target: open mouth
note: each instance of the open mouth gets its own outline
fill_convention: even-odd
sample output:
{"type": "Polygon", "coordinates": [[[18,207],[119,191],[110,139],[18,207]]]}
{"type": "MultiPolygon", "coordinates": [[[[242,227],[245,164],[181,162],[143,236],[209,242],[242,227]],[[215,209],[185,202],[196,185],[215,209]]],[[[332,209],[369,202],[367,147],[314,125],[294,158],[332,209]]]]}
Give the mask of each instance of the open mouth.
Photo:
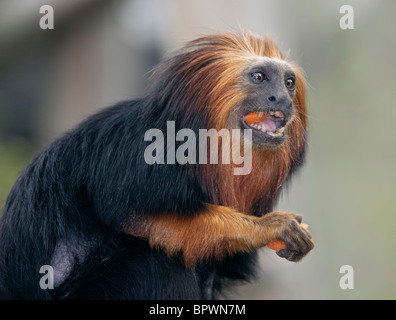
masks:
{"type": "Polygon", "coordinates": [[[263,132],[273,137],[283,137],[286,123],[285,115],[280,111],[271,111],[267,112],[252,112],[245,115],[243,119],[247,126],[255,130],[263,132]]]}

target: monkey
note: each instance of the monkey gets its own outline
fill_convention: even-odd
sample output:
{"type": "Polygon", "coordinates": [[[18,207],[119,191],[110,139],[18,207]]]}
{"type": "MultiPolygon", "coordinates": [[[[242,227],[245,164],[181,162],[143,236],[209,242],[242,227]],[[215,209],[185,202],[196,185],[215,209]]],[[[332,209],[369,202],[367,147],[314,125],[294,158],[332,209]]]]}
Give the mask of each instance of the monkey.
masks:
{"type": "MultiPolygon", "coordinates": [[[[8,195],[0,222],[0,299],[216,299],[236,280],[248,281],[256,275],[258,250],[274,239],[283,240],[288,247],[276,253],[281,257],[294,262],[300,261],[314,246],[311,233],[301,226],[302,215],[274,209],[280,191],[305,160],[308,128],[306,100],[306,83],[302,69],[287,59],[272,39],[244,31],[201,36],[187,43],[155,68],[150,76],[150,85],[142,98],[120,102],[95,113],[45,147],[37,154],[20,175],[8,195]],[[146,131],[155,128],[166,134],[168,121],[174,123],[176,131],[187,128],[198,135],[201,129],[240,129],[238,139],[232,139],[231,146],[238,144],[250,146],[252,166],[249,174],[234,175],[235,163],[146,163],[144,153],[150,142],[144,139],[146,131]],[[43,289],[39,284],[43,275],[39,271],[42,266],[51,266],[53,289],[43,289]],[[265,120],[252,124],[245,120],[248,113],[265,115],[265,120]]],[[[219,148],[218,153],[226,153],[228,149],[219,148]]],[[[220,147],[226,144],[218,136],[220,147]]],[[[176,141],[178,147],[184,141],[176,141]]]]}

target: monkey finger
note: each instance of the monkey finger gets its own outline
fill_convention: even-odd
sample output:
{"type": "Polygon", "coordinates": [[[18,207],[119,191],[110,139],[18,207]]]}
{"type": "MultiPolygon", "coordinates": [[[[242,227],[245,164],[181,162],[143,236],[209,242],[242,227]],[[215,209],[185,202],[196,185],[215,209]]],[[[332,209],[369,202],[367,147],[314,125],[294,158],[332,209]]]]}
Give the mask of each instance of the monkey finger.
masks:
{"type": "Polygon", "coordinates": [[[297,262],[301,260],[304,256],[304,255],[306,255],[299,251],[296,251],[288,249],[284,249],[277,252],[276,253],[278,256],[286,259],[289,261],[293,262],[297,262]]]}

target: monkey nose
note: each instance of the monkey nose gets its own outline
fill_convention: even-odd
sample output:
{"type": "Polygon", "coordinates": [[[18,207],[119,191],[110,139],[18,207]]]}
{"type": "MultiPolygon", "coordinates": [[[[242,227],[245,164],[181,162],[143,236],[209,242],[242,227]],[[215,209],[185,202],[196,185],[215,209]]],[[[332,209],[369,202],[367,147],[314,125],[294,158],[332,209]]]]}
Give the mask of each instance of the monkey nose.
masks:
{"type": "Polygon", "coordinates": [[[287,95],[282,95],[278,96],[274,95],[272,95],[267,98],[267,100],[272,104],[280,105],[282,104],[287,106],[290,107],[292,106],[292,102],[291,98],[287,95]]]}

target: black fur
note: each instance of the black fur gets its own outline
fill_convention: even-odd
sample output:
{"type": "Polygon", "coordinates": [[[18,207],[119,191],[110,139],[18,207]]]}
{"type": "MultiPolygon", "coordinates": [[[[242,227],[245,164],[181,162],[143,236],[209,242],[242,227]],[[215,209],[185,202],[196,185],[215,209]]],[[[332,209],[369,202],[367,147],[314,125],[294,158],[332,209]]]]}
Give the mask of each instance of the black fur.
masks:
{"type": "MultiPolygon", "coordinates": [[[[108,108],[90,117],[75,128],[46,147],[27,167],[15,183],[7,199],[0,222],[0,299],[211,299],[220,293],[229,280],[245,280],[252,276],[256,259],[256,253],[241,253],[217,263],[212,262],[202,263],[191,269],[185,269],[181,257],[170,258],[161,251],[152,249],[146,241],[122,233],[123,226],[132,216],[175,212],[193,214],[201,210],[205,202],[214,203],[206,187],[201,184],[199,165],[162,164],[146,165],[144,158],[144,149],[151,143],[144,141],[144,134],[148,129],[157,128],[165,134],[167,121],[175,121],[176,129],[189,128],[198,134],[200,128],[207,128],[205,122],[207,118],[205,102],[188,93],[186,81],[193,73],[185,75],[183,70],[186,52],[182,52],[163,64],[157,77],[145,98],[123,102],[108,108]],[[54,289],[41,289],[39,283],[42,276],[39,271],[42,265],[53,265],[55,270],[67,271],[57,282],[54,289]]],[[[260,206],[267,212],[272,210],[275,197],[264,194],[260,206]]],[[[214,61],[207,61],[196,67],[196,72],[214,61]]]]}
{"type": "Polygon", "coordinates": [[[199,122],[184,123],[166,101],[159,104],[153,97],[140,100],[123,102],[97,113],[45,148],[27,167],[13,186],[3,210],[0,227],[0,299],[87,299],[191,299],[212,298],[212,291],[207,288],[212,286],[219,291],[224,283],[223,279],[244,279],[251,274],[255,254],[240,254],[220,264],[199,265],[195,270],[185,269],[179,257],[169,258],[164,253],[150,249],[146,242],[119,232],[130,215],[175,211],[187,214],[196,212],[203,206],[203,202],[210,202],[192,173],[184,165],[146,165],[143,154],[148,143],[143,140],[146,129],[159,128],[166,133],[166,120],[177,120],[177,126],[198,129],[199,122]],[[67,250],[67,260],[73,268],[67,278],[53,289],[40,289],[39,282],[42,276],[39,272],[41,266],[53,264],[54,251],[61,245],[60,256],[67,250]]]}

